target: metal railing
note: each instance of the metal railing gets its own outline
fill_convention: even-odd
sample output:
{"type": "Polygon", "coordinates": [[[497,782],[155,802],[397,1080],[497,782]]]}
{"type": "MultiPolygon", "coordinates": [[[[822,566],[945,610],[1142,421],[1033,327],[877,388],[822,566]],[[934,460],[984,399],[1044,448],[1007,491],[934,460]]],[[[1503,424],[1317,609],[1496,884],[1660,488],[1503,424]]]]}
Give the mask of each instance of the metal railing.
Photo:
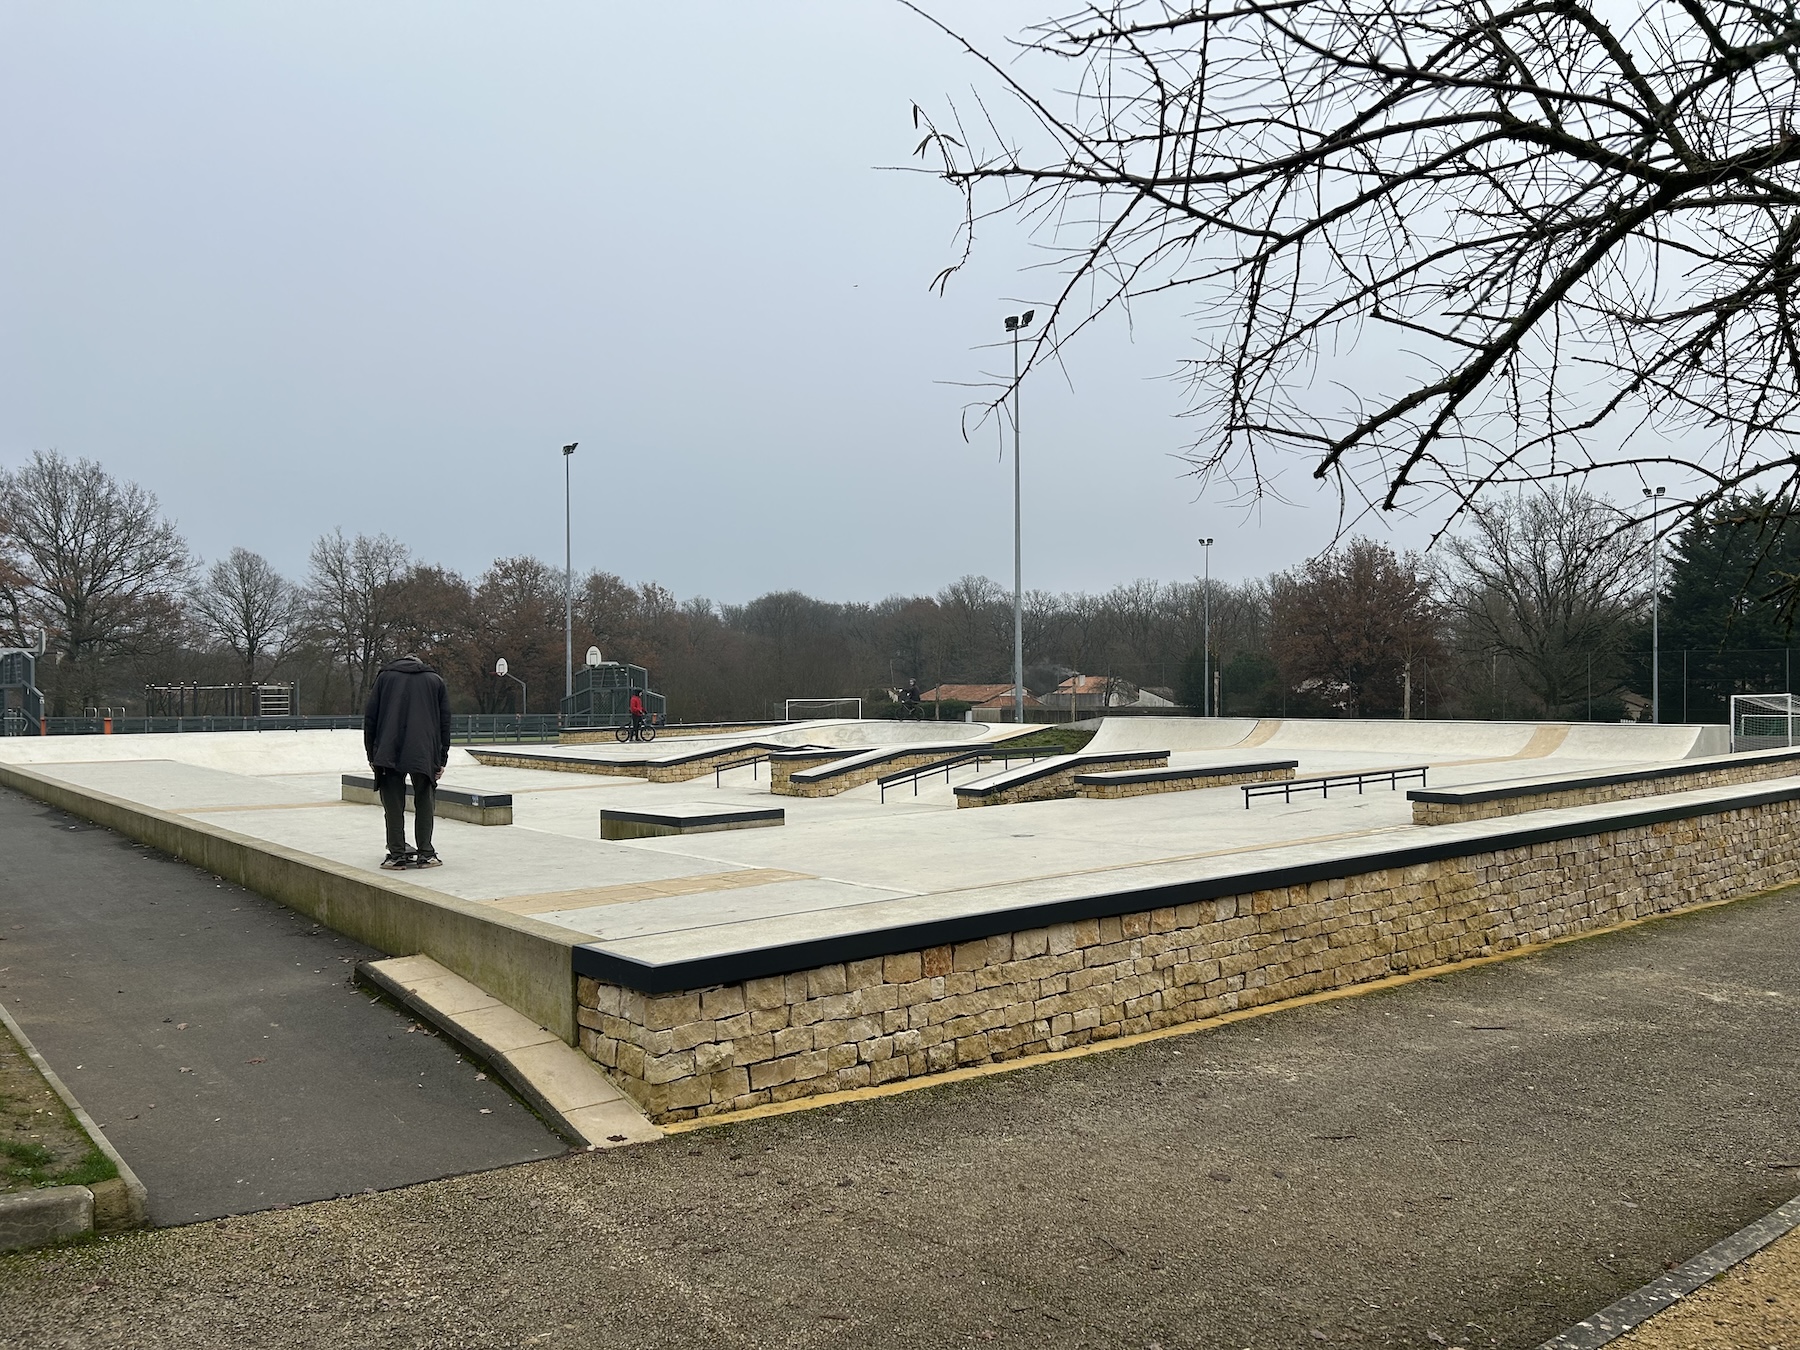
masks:
{"type": "Polygon", "coordinates": [[[723,771],[749,765],[753,768],[753,781],[759,777],[759,771],[756,766],[769,760],[769,752],[765,751],[760,753],[734,760],[715,766],[715,789],[722,785],[721,779],[723,771]]]}
{"type": "Polygon", "coordinates": [[[1421,786],[1426,786],[1427,765],[1402,767],[1330,774],[1242,785],[1247,810],[1253,797],[1282,795],[1285,801],[1291,801],[1292,793],[1319,790],[1323,798],[1328,798],[1330,786],[1355,786],[1360,796],[1365,784],[1387,783],[1394,791],[1405,781],[1416,779],[1421,786]]]}
{"type": "Polygon", "coordinates": [[[1067,755],[1068,751],[1051,746],[1025,749],[992,748],[972,751],[955,756],[947,760],[896,772],[877,779],[881,801],[885,803],[885,793],[887,789],[911,781],[914,796],[918,796],[918,784],[921,779],[943,773],[947,785],[953,769],[972,764],[978,768],[982,761],[1004,763],[1008,768],[1014,759],[1030,761],[1045,757],[1067,755]]]}

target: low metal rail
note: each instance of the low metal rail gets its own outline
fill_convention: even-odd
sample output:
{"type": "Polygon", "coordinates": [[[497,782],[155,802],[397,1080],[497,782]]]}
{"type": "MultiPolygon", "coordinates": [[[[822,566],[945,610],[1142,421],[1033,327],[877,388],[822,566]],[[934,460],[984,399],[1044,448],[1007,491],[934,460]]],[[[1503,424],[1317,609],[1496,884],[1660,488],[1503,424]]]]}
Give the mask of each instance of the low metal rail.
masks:
{"type": "Polygon", "coordinates": [[[721,774],[727,770],[749,765],[753,767],[753,780],[759,778],[759,772],[756,766],[768,761],[770,757],[769,752],[763,752],[758,754],[726,762],[715,767],[715,788],[721,787],[721,774]]]}
{"type": "Polygon", "coordinates": [[[1354,786],[1360,796],[1367,784],[1386,784],[1396,791],[1403,781],[1416,781],[1422,786],[1426,785],[1427,766],[1404,767],[1320,775],[1242,785],[1247,810],[1253,797],[1281,795],[1287,803],[1295,792],[1320,791],[1323,798],[1329,798],[1329,788],[1354,786]]]}
{"type": "Polygon", "coordinates": [[[918,784],[921,779],[942,772],[947,784],[953,769],[972,764],[978,767],[982,761],[1005,763],[1009,768],[1013,759],[1032,761],[1045,757],[1065,755],[1071,752],[1051,747],[1039,747],[1027,749],[988,749],[973,751],[936,763],[899,771],[877,779],[881,801],[885,803],[885,792],[890,787],[911,781],[914,797],[918,795],[918,784]]]}

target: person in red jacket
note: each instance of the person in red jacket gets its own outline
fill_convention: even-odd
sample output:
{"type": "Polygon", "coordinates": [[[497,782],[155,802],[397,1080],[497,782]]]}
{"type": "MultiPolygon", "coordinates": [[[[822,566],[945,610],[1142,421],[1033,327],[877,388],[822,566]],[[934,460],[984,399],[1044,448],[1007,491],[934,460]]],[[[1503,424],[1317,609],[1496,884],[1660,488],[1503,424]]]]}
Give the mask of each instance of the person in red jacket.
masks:
{"type": "Polygon", "coordinates": [[[639,690],[634,688],[631,692],[629,703],[629,711],[631,719],[631,739],[635,741],[639,739],[644,722],[645,714],[645,707],[639,690]]]}

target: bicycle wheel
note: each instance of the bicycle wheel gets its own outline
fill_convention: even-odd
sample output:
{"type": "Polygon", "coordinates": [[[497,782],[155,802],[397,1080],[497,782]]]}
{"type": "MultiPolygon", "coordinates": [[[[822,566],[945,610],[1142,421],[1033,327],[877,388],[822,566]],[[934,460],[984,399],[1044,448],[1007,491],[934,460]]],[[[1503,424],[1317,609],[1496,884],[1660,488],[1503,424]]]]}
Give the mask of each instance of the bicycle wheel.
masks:
{"type": "Polygon", "coordinates": [[[616,740],[621,743],[626,742],[630,739],[630,730],[629,726],[619,726],[615,732],[616,740]]]}
{"type": "Polygon", "coordinates": [[[640,736],[642,740],[646,742],[653,741],[656,736],[656,730],[654,726],[646,722],[641,729],[640,736]]]}

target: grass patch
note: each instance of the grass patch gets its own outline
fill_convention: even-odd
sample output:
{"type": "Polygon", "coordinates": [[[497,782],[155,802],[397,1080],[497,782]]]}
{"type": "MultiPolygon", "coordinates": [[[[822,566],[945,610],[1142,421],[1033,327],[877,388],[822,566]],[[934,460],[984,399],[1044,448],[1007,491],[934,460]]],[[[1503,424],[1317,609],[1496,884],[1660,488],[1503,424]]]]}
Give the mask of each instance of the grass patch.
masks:
{"type": "Polygon", "coordinates": [[[44,1144],[0,1140],[0,1189],[20,1190],[69,1185],[93,1185],[117,1176],[117,1166],[97,1148],[90,1146],[84,1156],[72,1162],[60,1160],[44,1144]]]}
{"type": "Polygon", "coordinates": [[[1092,730],[1050,725],[1043,727],[1021,737],[1005,740],[1004,745],[1009,748],[1053,748],[1065,753],[1074,753],[1084,748],[1095,734],[1092,730]]]}

